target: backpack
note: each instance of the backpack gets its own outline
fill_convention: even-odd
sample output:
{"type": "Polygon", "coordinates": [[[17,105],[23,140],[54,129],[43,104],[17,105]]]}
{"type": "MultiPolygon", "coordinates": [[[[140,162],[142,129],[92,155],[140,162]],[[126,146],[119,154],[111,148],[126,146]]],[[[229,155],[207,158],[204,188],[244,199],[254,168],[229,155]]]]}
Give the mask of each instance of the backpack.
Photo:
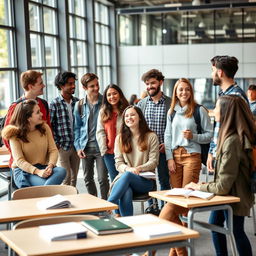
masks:
{"type": "MultiPolygon", "coordinates": [[[[193,116],[195,120],[197,127],[197,132],[198,134],[202,134],[201,120],[200,113],[200,107],[204,107],[202,105],[196,104],[195,110],[193,114],[193,116]]],[[[201,150],[201,162],[206,166],[210,144],[211,143],[206,143],[208,144],[200,144],[201,150]]],[[[171,121],[173,121],[173,119],[176,113],[176,111],[172,111],[174,112],[171,115],[171,121]]]]}

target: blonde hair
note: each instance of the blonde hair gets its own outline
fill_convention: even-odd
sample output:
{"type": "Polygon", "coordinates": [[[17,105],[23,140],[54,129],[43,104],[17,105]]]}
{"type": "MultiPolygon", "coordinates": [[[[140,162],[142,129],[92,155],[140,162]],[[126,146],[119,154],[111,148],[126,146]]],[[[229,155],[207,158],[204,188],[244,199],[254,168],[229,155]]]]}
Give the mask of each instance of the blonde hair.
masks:
{"type": "Polygon", "coordinates": [[[187,109],[185,112],[185,117],[188,118],[192,117],[196,106],[196,102],[194,99],[194,94],[192,86],[188,79],[184,78],[179,78],[181,79],[177,80],[174,86],[173,92],[171,106],[170,104],[170,109],[169,113],[172,114],[174,110],[176,104],[179,103],[179,100],[177,96],[177,87],[178,87],[180,83],[184,82],[185,83],[189,86],[191,94],[190,99],[189,97],[187,105],[187,109]]]}

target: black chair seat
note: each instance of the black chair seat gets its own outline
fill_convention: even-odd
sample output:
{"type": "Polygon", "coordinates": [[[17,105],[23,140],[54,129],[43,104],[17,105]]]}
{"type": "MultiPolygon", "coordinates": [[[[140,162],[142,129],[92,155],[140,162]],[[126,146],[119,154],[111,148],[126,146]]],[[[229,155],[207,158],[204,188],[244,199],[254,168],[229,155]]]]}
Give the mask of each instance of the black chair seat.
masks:
{"type": "Polygon", "coordinates": [[[133,194],[133,201],[138,201],[142,200],[145,201],[149,199],[151,197],[147,194],[149,193],[144,193],[146,194],[133,194]]]}

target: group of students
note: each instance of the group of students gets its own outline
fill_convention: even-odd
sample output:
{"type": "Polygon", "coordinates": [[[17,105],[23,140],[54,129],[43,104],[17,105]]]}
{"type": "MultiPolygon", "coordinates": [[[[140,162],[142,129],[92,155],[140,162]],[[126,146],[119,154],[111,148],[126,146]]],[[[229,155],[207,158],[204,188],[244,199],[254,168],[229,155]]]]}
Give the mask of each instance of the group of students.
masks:
{"type": "MultiPolygon", "coordinates": [[[[14,179],[18,187],[46,184],[60,184],[66,181],[75,186],[77,172],[74,167],[78,169],[80,158],[82,160],[85,182],[88,192],[97,196],[93,169],[95,160],[102,198],[119,205],[119,215],[124,216],[133,215],[132,197],[134,193],[147,193],[154,188],[155,181],[140,176],[141,172],[158,170],[161,190],[173,187],[182,187],[198,190],[212,192],[218,195],[231,195],[240,197],[241,201],[233,205],[233,215],[234,234],[238,250],[240,255],[252,255],[251,245],[244,231],[244,216],[248,216],[255,197],[250,190],[250,176],[252,169],[252,147],[256,142],[256,128],[246,95],[234,81],[234,77],[238,68],[238,61],[235,57],[225,56],[216,56],[211,60],[213,84],[222,88],[214,110],[215,122],[214,134],[207,110],[196,103],[192,86],[188,79],[182,78],[177,81],[173,89],[172,100],[161,91],[164,78],[161,72],[155,69],[146,72],[142,77],[149,95],[139,102],[137,106],[129,105],[120,88],[113,84],[106,87],[102,96],[99,92],[98,77],[92,73],[85,74],[80,81],[87,94],[81,101],[74,97],[76,75],[70,72],[59,73],[54,81],[61,94],[51,102],[49,114],[44,110],[45,106],[37,96],[41,94],[44,87],[40,72],[34,80],[24,79],[29,73],[37,71],[28,71],[22,74],[21,81],[25,90],[24,100],[9,109],[5,127],[2,133],[5,143],[9,147],[14,159],[12,164],[14,179]],[[214,170],[214,181],[203,184],[198,184],[201,167],[201,145],[211,142],[207,163],[208,170],[214,170]],[[194,116],[196,108],[200,116],[202,130],[199,134],[194,116]],[[61,167],[56,167],[58,154],[61,167]],[[112,183],[109,191],[108,173],[112,183]],[[26,87],[24,81],[28,81],[26,87]]],[[[163,206],[159,217],[181,224],[179,214],[187,215],[187,209],[168,203],[163,206]]],[[[213,231],[213,240],[217,255],[227,255],[226,236],[213,231]]],[[[226,211],[211,212],[210,223],[222,226],[227,217],[226,211]]],[[[186,248],[172,248],[169,255],[187,255],[186,248]]]]}

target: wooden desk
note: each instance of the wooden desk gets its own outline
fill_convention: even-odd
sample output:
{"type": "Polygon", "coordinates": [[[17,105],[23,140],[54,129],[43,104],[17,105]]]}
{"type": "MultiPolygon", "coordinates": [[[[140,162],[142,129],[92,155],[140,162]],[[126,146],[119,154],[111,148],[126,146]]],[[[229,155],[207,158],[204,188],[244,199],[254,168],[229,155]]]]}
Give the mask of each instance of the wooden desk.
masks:
{"type": "Polygon", "coordinates": [[[105,200],[99,198],[89,194],[79,194],[75,195],[68,195],[64,197],[71,201],[72,207],[70,208],[57,209],[45,210],[40,210],[36,205],[38,201],[45,198],[38,198],[18,200],[4,201],[0,202],[0,223],[5,223],[19,221],[27,219],[42,217],[46,217],[62,215],[76,214],[98,212],[117,209],[118,206],[105,200]]]}
{"type": "MultiPolygon", "coordinates": [[[[154,191],[149,193],[149,195],[167,202],[184,207],[189,209],[188,215],[187,219],[183,219],[188,222],[188,228],[193,229],[195,224],[208,229],[214,231],[225,234],[230,238],[231,247],[233,255],[235,256],[237,255],[237,251],[233,233],[233,212],[231,207],[229,204],[233,203],[240,202],[240,198],[231,196],[214,196],[212,199],[208,200],[193,197],[187,198],[180,196],[167,196],[163,195],[168,191],[154,191]],[[200,221],[194,219],[194,215],[199,212],[213,211],[216,210],[228,210],[228,218],[227,227],[221,227],[204,222],[200,221]]],[[[194,246],[188,249],[189,255],[194,255],[193,251],[194,246]]],[[[193,241],[190,242],[193,243],[193,241]]]]}
{"type": "MultiPolygon", "coordinates": [[[[39,228],[30,228],[7,231],[0,232],[0,238],[21,256],[37,256],[70,255],[84,255],[89,256],[117,255],[130,253],[134,252],[143,251],[180,246],[193,246],[186,240],[199,237],[199,233],[195,231],[179,226],[183,233],[177,235],[173,235],[155,238],[153,239],[146,239],[132,232],[128,233],[98,236],[89,231],[88,232],[88,237],[85,239],[49,242],[39,236],[39,228]]],[[[165,220],[162,220],[155,216],[151,215],[154,221],[143,221],[143,225],[149,225],[159,223],[171,223],[165,220]]],[[[134,223],[129,225],[133,227],[142,224],[134,223]]],[[[149,217],[148,216],[140,216],[144,219],[149,217]]]]}

